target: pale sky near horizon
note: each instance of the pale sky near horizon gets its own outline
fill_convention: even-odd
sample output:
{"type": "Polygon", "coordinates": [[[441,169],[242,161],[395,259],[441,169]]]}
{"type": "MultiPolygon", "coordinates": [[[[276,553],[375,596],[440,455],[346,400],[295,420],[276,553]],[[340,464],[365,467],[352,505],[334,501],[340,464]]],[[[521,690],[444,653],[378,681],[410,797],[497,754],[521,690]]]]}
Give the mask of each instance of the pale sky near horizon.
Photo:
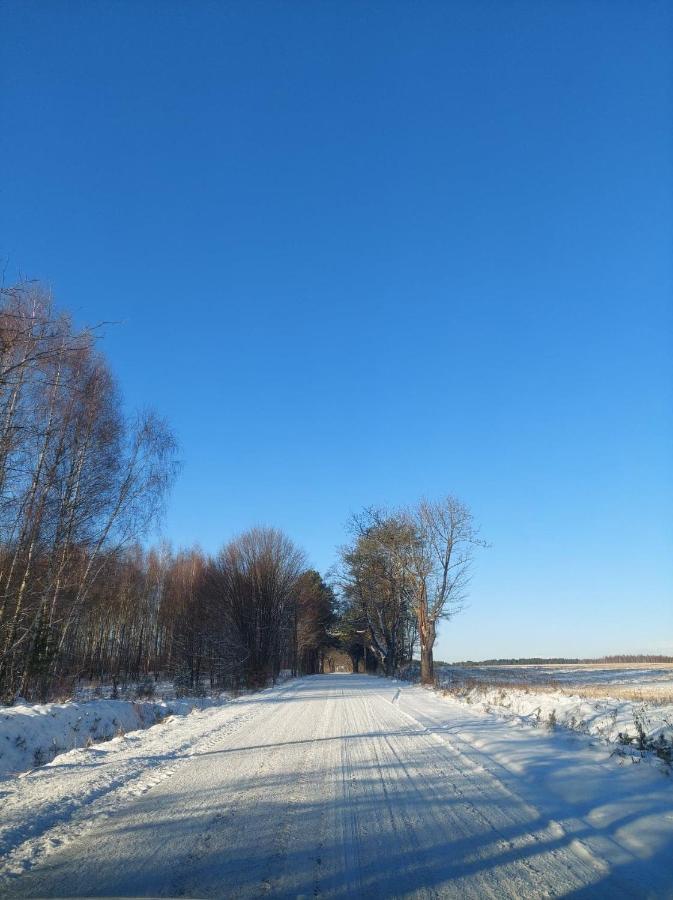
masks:
{"type": "Polygon", "coordinates": [[[176,545],[198,543],[209,551],[251,524],[283,527],[323,573],[332,565],[350,514],[369,504],[404,504],[451,491],[470,505],[491,548],[477,555],[468,610],[442,630],[435,655],[445,659],[673,651],[673,129],[673,6],[663,2],[479,2],[235,2],[3,0],[0,4],[0,253],[10,282],[19,272],[44,280],[80,323],[115,320],[102,343],[130,408],[149,404],[168,418],[180,439],[183,468],[161,533],[176,545]]]}

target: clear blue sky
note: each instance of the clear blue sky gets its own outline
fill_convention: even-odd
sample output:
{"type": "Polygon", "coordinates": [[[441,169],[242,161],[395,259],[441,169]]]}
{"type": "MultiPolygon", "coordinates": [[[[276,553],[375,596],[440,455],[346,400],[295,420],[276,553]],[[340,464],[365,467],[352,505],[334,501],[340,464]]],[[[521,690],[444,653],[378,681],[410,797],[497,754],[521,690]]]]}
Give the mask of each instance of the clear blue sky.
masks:
{"type": "Polygon", "coordinates": [[[3,0],[0,4],[0,249],[10,281],[18,271],[44,279],[81,323],[120,319],[103,343],[130,407],[149,404],[168,416],[180,439],[184,464],[163,531],[177,545],[198,542],[209,551],[249,524],[268,523],[285,528],[323,572],[333,563],[349,514],[367,504],[399,504],[452,491],[470,504],[492,548],[477,559],[470,609],[443,630],[438,649],[440,658],[673,650],[673,7],[668,2],[538,2],[299,2],[247,2],[3,0]]]}

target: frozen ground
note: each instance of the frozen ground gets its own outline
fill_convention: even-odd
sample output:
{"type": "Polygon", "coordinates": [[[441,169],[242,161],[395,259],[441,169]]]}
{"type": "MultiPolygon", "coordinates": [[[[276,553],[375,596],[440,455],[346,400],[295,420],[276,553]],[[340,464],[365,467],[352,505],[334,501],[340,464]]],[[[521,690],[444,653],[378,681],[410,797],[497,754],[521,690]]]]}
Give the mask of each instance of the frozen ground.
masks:
{"type": "Polygon", "coordinates": [[[397,897],[539,898],[544,896],[673,898],[670,860],[673,853],[673,781],[651,765],[622,765],[584,735],[516,726],[495,715],[411,685],[364,676],[335,675],[307,678],[113,740],[98,747],[73,751],[22,777],[1,783],[0,852],[4,858],[0,886],[2,896],[397,897]]]}

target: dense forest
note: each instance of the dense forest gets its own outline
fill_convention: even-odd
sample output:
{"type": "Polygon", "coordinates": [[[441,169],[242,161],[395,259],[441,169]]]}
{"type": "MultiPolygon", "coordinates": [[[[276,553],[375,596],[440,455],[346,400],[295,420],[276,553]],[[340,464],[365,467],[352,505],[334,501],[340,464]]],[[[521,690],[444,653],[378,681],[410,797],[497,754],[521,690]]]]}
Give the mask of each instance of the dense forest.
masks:
{"type": "Polygon", "coordinates": [[[111,370],[96,345],[100,328],[77,330],[68,316],[55,311],[48,292],[32,282],[2,289],[0,309],[0,701],[11,704],[18,697],[36,701],[70,694],[80,679],[109,681],[114,686],[167,676],[183,691],[262,685],[285,668],[300,674],[321,671],[325,651],[337,647],[350,656],[353,667],[392,674],[420,653],[422,681],[432,683],[434,646],[439,622],[458,612],[464,600],[474,548],[481,545],[469,509],[453,497],[396,510],[368,509],[352,519],[350,543],[343,547],[330,584],[307,565],[303,552],[275,528],[251,528],[210,557],[199,550],[146,546],[147,535],[159,521],[178,468],[178,444],[168,424],[152,411],[128,418],[111,370]]]}

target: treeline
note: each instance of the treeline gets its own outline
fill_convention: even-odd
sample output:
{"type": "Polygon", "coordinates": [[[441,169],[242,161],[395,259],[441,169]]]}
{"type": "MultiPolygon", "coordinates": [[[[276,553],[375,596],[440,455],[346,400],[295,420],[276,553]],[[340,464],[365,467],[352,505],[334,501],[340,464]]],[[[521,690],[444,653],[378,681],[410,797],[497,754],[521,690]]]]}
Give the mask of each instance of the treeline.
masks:
{"type": "Polygon", "coordinates": [[[334,595],[317,572],[306,569],[301,552],[279,531],[267,528],[250,530],[226,545],[216,557],[210,559],[197,549],[172,553],[169,548],[144,550],[136,546],[116,555],[92,595],[62,656],[61,690],[67,692],[78,678],[113,682],[114,689],[160,676],[170,678],[184,692],[263,685],[285,668],[301,674],[319,672],[334,613],[334,595]]]}
{"type": "Polygon", "coordinates": [[[333,595],[316,572],[307,571],[302,554],[283,534],[272,529],[254,529],[231,542],[212,560],[198,551],[143,550],[138,544],[158,518],[176,473],[176,442],[167,424],[153,413],[126,418],[113,375],[95,345],[96,330],[77,331],[68,317],[55,311],[47,294],[31,283],[0,292],[0,702],[11,703],[18,696],[41,701],[69,689],[79,677],[110,679],[116,683],[167,672],[187,689],[261,683],[284,667],[316,672],[332,615],[333,595]]]}
{"type": "Polygon", "coordinates": [[[295,674],[312,674],[321,671],[324,650],[329,643],[328,630],[334,619],[334,594],[317,572],[306,568],[303,553],[280,531],[270,528],[257,528],[246,532],[225,546],[215,558],[205,559],[197,553],[187,554],[178,565],[176,597],[181,599],[182,606],[173,630],[173,655],[165,660],[163,668],[172,672],[178,683],[191,689],[198,688],[205,676],[210,686],[261,686],[277,676],[282,669],[289,669],[295,674]]]}

